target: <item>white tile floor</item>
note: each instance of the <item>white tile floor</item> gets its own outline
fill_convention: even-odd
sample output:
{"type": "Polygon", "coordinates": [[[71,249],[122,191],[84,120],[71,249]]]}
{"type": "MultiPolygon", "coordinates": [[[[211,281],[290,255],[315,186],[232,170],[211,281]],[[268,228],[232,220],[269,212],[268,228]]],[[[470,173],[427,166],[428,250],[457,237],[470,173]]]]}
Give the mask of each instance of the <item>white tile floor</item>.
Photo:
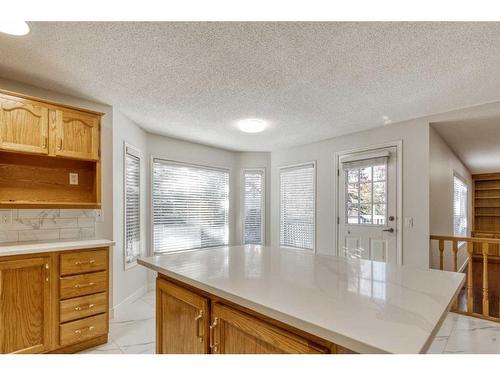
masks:
{"type": "MultiPolygon", "coordinates": [[[[116,315],[110,322],[109,343],[81,352],[85,354],[155,354],[155,292],[149,292],[131,304],[124,313],[116,315]]],[[[500,324],[480,319],[449,313],[428,352],[433,354],[448,353],[495,353],[500,354],[500,324]]]]}

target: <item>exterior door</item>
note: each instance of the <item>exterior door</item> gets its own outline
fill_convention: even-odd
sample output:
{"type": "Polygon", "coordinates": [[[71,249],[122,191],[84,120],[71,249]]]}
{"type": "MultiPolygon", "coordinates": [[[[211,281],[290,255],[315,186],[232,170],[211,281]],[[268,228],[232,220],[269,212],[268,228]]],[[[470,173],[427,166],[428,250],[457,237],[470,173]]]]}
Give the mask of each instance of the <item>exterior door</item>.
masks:
{"type": "Polygon", "coordinates": [[[0,149],[29,153],[44,154],[48,154],[48,109],[33,101],[22,99],[16,99],[5,96],[0,96],[0,149]]]}
{"type": "Polygon", "coordinates": [[[382,149],[345,155],[339,158],[338,187],[339,197],[338,238],[338,255],[387,262],[398,263],[397,248],[397,200],[397,147],[390,147],[382,149]]]}
{"type": "Polygon", "coordinates": [[[157,349],[157,354],[208,354],[208,342],[207,338],[209,317],[208,316],[208,300],[201,296],[186,289],[180,287],[165,280],[158,278],[157,283],[156,315],[157,349]]]}
{"type": "Polygon", "coordinates": [[[99,141],[100,137],[99,132],[99,117],[89,114],[68,110],[57,110],[55,113],[55,155],[87,160],[99,160],[99,141]]]}
{"type": "Polygon", "coordinates": [[[50,257],[38,257],[26,259],[0,262],[0,353],[39,353],[49,351],[51,346],[50,340],[51,336],[51,284],[49,271],[50,257]]]}
{"type": "Polygon", "coordinates": [[[212,306],[212,323],[210,327],[210,343],[211,353],[218,354],[316,354],[329,352],[328,350],[315,345],[300,337],[227,306],[215,302],[212,306]]]}

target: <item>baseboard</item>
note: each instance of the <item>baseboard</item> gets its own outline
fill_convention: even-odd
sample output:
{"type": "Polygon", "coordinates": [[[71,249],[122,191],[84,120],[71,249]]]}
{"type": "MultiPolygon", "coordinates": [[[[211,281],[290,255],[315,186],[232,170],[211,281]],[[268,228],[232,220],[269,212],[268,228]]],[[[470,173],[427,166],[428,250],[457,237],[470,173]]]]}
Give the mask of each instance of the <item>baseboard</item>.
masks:
{"type": "Polygon", "coordinates": [[[115,306],[110,310],[110,316],[114,316],[121,311],[125,309],[131,304],[141,297],[149,291],[149,285],[145,285],[140,288],[133,293],[121,302],[115,306]]]}

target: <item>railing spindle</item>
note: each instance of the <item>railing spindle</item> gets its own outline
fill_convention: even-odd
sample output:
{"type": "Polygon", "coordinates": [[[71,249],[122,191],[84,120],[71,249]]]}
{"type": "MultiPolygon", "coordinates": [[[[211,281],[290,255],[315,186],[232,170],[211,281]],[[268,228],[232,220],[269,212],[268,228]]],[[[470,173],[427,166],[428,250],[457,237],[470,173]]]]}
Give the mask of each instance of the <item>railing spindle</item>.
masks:
{"type": "Polygon", "coordinates": [[[483,261],[483,294],[482,305],[483,309],[482,314],[486,316],[489,316],[489,301],[488,274],[488,258],[489,244],[487,243],[483,243],[482,249],[483,261]]]}
{"type": "Polygon", "coordinates": [[[474,243],[472,242],[467,242],[468,261],[467,278],[467,312],[472,313],[473,311],[473,259],[474,243]]]}
{"type": "Polygon", "coordinates": [[[440,270],[443,270],[444,268],[444,240],[439,240],[439,254],[440,266],[440,270]]]}

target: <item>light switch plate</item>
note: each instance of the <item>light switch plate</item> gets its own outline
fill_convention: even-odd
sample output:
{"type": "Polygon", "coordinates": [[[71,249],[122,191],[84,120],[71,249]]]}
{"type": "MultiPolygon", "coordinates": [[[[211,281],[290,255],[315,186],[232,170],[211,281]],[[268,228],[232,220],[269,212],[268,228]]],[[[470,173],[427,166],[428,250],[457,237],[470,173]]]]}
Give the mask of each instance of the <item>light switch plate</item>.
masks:
{"type": "Polygon", "coordinates": [[[413,228],[413,217],[406,217],[404,221],[406,229],[407,228],[413,228]]]}
{"type": "Polygon", "coordinates": [[[12,224],[12,211],[10,210],[0,210],[0,224],[12,224]]]}
{"type": "Polygon", "coordinates": [[[72,185],[78,185],[78,173],[69,173],[69,184],[72,185]]]}

